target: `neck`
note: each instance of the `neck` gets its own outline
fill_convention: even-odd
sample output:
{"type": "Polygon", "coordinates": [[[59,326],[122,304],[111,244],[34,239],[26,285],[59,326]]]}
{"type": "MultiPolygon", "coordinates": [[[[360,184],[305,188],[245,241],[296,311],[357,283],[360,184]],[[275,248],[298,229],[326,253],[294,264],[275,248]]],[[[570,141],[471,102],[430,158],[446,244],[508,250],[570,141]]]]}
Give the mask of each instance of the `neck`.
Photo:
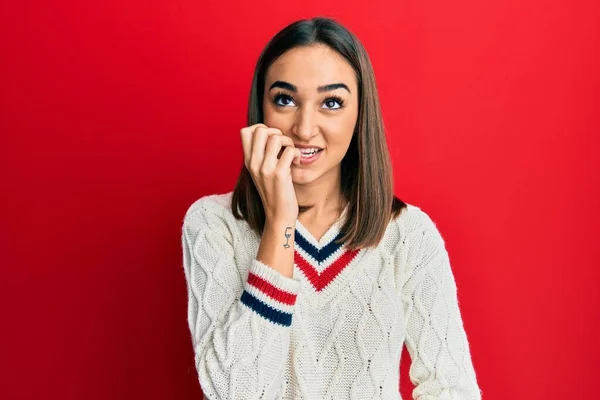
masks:
{"type": "Polygon", "coordinates": [[[342,211],[346,203],[341,193],[341,167],[338,166],[314,182],[305,185],[299,184],[294,184],[297,200],[300,205],[314,206],[303,214],[304,220],[325,219],[329,219],[332,214],[339,215],[342,211]]]}

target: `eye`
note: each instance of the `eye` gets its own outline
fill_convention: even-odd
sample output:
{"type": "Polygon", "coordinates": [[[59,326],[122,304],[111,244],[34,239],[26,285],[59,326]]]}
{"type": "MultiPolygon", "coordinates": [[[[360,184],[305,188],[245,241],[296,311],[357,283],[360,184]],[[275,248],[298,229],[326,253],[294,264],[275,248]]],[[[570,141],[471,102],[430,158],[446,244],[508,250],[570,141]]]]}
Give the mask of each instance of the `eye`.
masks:
{"type": "Polygon", "coordinates": [[[286,107],[293,101],[292,97],[286,94],[282,93],[277,93],[273,98],[273,103],[278,106],[285,107],[286,107]]]}
{"type": "MultiPolygon", "coordinates": [[[[284,107],[295,106],[293,98],[289,95],[283,92],[278,92],[272,99],[273,104],[279,107],[284,107]]],[[[340,109],[344,107],[344,100],[338,96],[334,95],[325,99],[323,103],[325,109],[332,110],[336,110],[340,109]]]]}
{"type": "Polygon", "coordinates": [[[336,96],[332,96],[327,98],[323,103],[328,106],[326,108],[332,109],[330,110],[340,109],[343,107],[344,101],[341,97],[336,96]],[[339,107],[335,107],[335,103],[337,103],[339,107]]]}

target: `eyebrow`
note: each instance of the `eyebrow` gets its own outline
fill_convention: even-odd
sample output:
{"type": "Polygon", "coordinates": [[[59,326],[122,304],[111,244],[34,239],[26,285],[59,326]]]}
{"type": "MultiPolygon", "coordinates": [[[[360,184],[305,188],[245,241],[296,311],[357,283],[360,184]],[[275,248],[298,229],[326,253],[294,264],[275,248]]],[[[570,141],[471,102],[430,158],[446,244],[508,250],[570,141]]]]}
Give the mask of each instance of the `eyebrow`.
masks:
{"type": "MultiPolygon", "coordinates": [[[[350,90],[346,84],[342,83],[335,83],[331,84],[323,85],[316,88],[319,93],[331,91],[341,88],[347,90],[350,94],[350,90]]],[[[292,92],[297,93],[298,91],[296,86],[288,82],[282,81],[276,81],[269,87],[269,91],[275,88],[280,88],[288,90],[292,92]]]]}

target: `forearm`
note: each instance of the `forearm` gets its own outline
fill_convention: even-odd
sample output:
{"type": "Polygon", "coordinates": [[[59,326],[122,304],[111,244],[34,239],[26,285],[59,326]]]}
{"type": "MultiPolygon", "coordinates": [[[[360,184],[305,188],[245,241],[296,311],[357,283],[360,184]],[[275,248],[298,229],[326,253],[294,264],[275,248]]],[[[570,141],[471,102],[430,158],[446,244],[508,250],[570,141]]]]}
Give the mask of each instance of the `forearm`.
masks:
{"type": "Polygon", "coordinates": [[[293,278],[294,254],[294,250],[295,220],[278,220],[276,221],[267,221],[261,240],[257,254],[257,260],[258,260],[276,270],[283,275],[290,278],[293,278]]]}

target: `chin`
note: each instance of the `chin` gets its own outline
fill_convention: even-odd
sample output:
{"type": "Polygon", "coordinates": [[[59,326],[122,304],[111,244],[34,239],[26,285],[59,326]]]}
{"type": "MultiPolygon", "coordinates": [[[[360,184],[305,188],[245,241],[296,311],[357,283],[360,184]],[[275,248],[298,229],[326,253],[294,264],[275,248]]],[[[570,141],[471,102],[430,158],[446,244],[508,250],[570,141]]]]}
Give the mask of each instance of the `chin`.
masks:
{"type": "Polygon", "coordinates": [[[293,166],[291,173],[292,178],[292,182],[296,184],[305,184],[309,183],[313,181],[317,178],[315,171],[309,170],[304,167],[299,167],[293,166]]]}

